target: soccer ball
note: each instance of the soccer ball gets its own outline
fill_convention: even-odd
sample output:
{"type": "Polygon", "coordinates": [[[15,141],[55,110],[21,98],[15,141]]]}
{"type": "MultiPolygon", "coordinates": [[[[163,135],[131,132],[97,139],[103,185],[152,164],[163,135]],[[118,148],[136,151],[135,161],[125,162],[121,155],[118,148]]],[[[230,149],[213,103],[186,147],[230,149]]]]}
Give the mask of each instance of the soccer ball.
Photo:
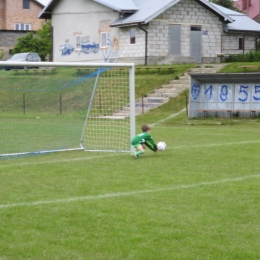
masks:
{"type": "Polygon", "coordinates": [[[160,151],[164,151],[166,148],[167,147],[165,142],[159,142],[157,145],[157,149],[160,151]]]}

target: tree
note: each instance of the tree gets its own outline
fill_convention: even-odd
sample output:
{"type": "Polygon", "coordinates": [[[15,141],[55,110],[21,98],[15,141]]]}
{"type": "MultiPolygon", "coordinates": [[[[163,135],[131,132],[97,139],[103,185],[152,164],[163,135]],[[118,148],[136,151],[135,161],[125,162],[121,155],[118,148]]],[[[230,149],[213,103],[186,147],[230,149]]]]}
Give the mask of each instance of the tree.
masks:
{"type": "Polygon", "coordinates": [[[237,11],[237,8],[233,6],[233,1],[231,0],[211,0],[209,1],[219,5],[229,9],[237,11]]]}
{"type": "Polygon", "coordinates": [[[17,43],[13,49],[13,53],[28,52],[34,52],[38,53],[42,60],[42,61],[46,61],[46,56],[51,54],[52,48],[52,34],[51,32],[52,28],[49,24],[43,23],[42,28],[36,31],[36,33],[32,32],[28,32],[26,36],[22,37],[19,38],[17,43]]]}
{"type": "Polygon", "coordinates": [[[51,55],[52,51],[52,29],[51,22],[49,21],[46,22],[48,23],[43,23],[42,26],[43,27],[36,32],[39,37],[41,40],[42,44],[44,44],[46,53],[50,55],[51,55]]]}

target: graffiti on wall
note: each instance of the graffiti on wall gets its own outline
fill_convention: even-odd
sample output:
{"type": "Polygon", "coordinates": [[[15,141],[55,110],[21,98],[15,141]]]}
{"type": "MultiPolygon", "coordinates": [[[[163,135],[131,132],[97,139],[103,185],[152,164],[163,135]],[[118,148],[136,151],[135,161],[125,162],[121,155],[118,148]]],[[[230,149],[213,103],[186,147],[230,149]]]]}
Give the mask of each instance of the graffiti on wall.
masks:
{"type": "Polygon", "coordinates": [[[99,44],[95,43],[96,42],[90,43],[90,37],[88,36],[84,36],[86,37],[81,37],[81,52],[87,54],[89,54],[94,53],[94,54],[98,53],[99,49],[99,44]]]}
{"type": "Polygon", "coordinates": [[[105,62],[116,63],[118,62],[119,54],[119,39],[115,37],[114,38],[111,42],[110,36],[108,33],[107,42],[107,48],[103,49],[102,50],[103,58],[105,62]]]}
{"type": "Polygon", "coordinates": [[[86,53],[84,54],[89,54],[94,53],[94,54],[98,53],[99,49],[99,44],[96,44],[94,41],[92,44],[88,43],[85,43],[81,44],[81,52],[86,53]]]}
{"type": "Polygon", "coordinates": [[[74,50],[74,46],[70,44],[64,43],[66,44],[61,45],[60,47],[61,55],[64,56],[69,55],[67,56],[71,55],[71,54],[74,50]]]}
{"type": "MultiPolygon", "coordinates": [[[[98,53],[99,49],[99,44],[94,42],[92,43],[89,42],[89,36],[85,36],[80,38],[80,49],[76,52],[87,54],[91,54],[91,53],[95,54],[98,53]]],[[[71,44],[67,43],[70,41],[66,39],[65,44],[64,44],[60,46],[61,55],[63,56],[70,55],[75,51],[75,47],[71,44]]]]}
{"type": "Polygon", "coordinates": [[[104,62],[107,62],[114,63],[118,62],[119,56],[119,38],[115,37],[112,40],[110,34],[111,29],[110,25],[110,21],[101,21],[99,24],[98,36],[100,36],[100,33],[106,33],[106,46],[100,48],[100,44],[95,41],[92,42],[90,39],[90,36],[82,36],[77,35],[76,42],[77,40],[77,48],[74,47],[73,44],[69,43],[69,39],[65,40],[65,43],[60,46],[61,56],[68,56],[75,52],[79,54],[83,53],[87,55],[92,54],[97,54],[100,50],[102,54],[104,62]]]}

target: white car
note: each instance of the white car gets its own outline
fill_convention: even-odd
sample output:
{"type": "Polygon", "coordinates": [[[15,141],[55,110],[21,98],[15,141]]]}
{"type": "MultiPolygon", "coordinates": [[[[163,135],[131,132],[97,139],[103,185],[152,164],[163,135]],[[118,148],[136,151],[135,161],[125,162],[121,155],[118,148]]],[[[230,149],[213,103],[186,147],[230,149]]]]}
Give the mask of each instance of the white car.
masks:
{"type": "MultiPolygon", "coordinates": [[[[5,62],[41,62],[41,58],[40,57],[37,53],[31,52],[27,53],[19,53],[15,54],[9,59],[5,62]]],[[[5,70],[18,69],[22,69],[25,67],[19,66],[4,66],[5,70]]]]}

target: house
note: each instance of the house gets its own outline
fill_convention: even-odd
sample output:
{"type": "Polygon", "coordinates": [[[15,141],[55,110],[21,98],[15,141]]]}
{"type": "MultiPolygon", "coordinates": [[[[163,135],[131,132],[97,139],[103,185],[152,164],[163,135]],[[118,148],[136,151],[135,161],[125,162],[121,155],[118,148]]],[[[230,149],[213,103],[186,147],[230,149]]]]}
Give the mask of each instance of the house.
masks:
{"type": "Polygon", "coordinates": [[[41,28],[42,20],[38,19],[38,15],[42,10],[44,6],[39,2],[35,0],[0,0],[0,50],[1,50],[6,52],[5,59],[11,55],[11,51],[17,42],[17,39],[22,36],[25,36],[28,31],[35,31],[41,28]]]}
{"type": "Polygon", "coordinates": [[[234,0],[233,3],[234,7],[235,7],[240,10],[245,14],[252,19],[257,19],[260,15],[260,1],[258,0],[234,0]]]}
{"type": "Polygon", "coordinates": [[[40,12],[39,19],[52,19],[53,31],[54,61],[62,61],[66,62],[75,61],[104,62],[133,62],[137,64],[147,64],[201,62],[218,62],[221,55],[243,53],[255,49],[256,41],[260,35],[260,25],[245,15],[211,3],[206,0],[165,0],[161,1],[155,0],[79,0],[75,1],[67,0],[53,0],[40,12]]]}

